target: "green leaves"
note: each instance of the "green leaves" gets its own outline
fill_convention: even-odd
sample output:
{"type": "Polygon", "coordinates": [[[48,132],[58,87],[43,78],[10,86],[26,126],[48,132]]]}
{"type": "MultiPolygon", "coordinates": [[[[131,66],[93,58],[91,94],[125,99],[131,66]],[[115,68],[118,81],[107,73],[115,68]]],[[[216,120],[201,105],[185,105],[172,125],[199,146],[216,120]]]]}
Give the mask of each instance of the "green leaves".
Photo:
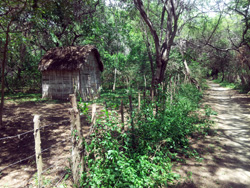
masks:
{"type": "MultiPolygon", "coordinates": [[[[142,100],[140,114],[134,110],[133,115],[135,127],[133,133],[128,125],[126,133],[121,131],[120,123],[117,118],[117,114],[112,111],[104,110],[99,118],[95,132],[92,136],[92,141],[85,144],[87,154],[84,158],[88,169],[83,175],[82,181],[85,187],[159,187],[166,186],[171,182],[179,178],[179,175],[171,172],[171,160],[179,160],[179,153],[188,156],[194,156],[198,159],[198,154],[190,150],[188,137],[194,133],[208,127],[207,124],[198,118],[193,112],[198,107],[198,103],[201,97],[201,93],[192,85],[181,85],[172,103],[168,102],[157,101],[142,100]],[[155,106],[158,106],[158,112],[155,114],[155,106]]],[[[169,96],[164,93],[162,89],[158,89],[158,97],[165,101],[169,96]]],[[[111,101],[114,96],[118,97],[118,93],[122,96],[124,90],[120,90],[119,92],[107,95],[107,101],[111,101]]],[[[109,109],[114,105],[110,102],[109,109]]],[[[131,96],[136,95],[132,91],[131,96]]],[[[133,99],[135,103],[135,96],[133,99]]]]}
{"type": "Polygon", "coordinates": [[[59,43],[60,46],[62,46],[62,43],[54,33],[50,33],[51,37],[52,37],[52,41],[55,43],[59,43]]]}

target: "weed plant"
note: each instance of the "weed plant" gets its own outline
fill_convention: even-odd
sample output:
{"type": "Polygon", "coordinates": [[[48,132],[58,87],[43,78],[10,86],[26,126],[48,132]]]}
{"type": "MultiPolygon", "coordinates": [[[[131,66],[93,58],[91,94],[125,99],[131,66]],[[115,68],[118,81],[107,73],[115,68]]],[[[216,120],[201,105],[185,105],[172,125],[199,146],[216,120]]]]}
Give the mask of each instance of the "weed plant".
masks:
{"type": "MultiPolygon", "coordinates": [[[[166,186],[178,178],[178,174],[173,173],[171,170],[172,162],[179,154],[183,154],[192,156],[197,154],[189,149],[189,137],[197,131],[206,130],[200,127],[208,126],[204,121],[199,119],[195,113],[191,113],[199,107],[199,101],[202,95],[196,88],[191,85],[181,85],[172,102],[169,96],[159,88],[157,92],[158,94],[154,101],[146,98],[142,101],[141,110],[133,111],[132,116],[126,121],[126,131],[122,130],[122,126],[117,117],[116,111],[108,112],[108,109],[104,110],[104,115],[98,118],[95,128],[90,140],[84,140],[85,148],[86,152],[84,157],[85,163],[85,170],[82,174],[81,183],[81,187],[159,187],[166,186]],[[133,118],[134,129],[130,126],[133,118]]],[[[138,101],[133,100],[134,104],[138,101]]],[[[80,105],[86,108],[86,105],[80,105]]],[[[86,109],[81,110],[86,111],[86,109]]]]}

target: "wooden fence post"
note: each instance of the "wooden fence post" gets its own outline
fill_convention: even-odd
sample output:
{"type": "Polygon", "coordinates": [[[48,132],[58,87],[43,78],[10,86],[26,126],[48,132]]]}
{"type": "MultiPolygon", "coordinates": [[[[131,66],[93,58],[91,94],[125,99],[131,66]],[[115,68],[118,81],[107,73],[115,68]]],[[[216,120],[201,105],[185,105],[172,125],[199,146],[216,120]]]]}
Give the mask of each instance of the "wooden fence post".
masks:
{"type": "Polygon", "coordinates": [[[94,125],[96,121],[96,104],[92,104],[92,113],[91,120],[91,124],[94,125]]]}
{"type": "Polygon", "coordinates": [[[42,170],[42,160],[41,145],[40,128],[40,115],[35,115],[33,120],[34,124],[34,133],[35,145],[36,161],[37,168],[38,184],[38,188],[42,187],[42,176],[41,178],[42,170]]]}
{"type": "MultiPolygon", "coordinates": [[[[123,100],[121,100],[121,110],[120,108],[121,116],[121,120],[123,124],[124,124],[124,117],[123,104],[123,100]]],[[[123,126],[123,131],[124,129],[124,125],[123,126]]]]}
{"type": "Polygon", "coordinates": [[[141,101],[140,91],[139,93],[138,91],[138,111],[140,111],[141,101]]]}
{"type": "Polygon", "coordinates": [[[131,95],[129,95],[129,99],[130,111],[131,120],[132,134],[132,144],[133,146],[131,147],[136,148],[135,141],[135,133],[134,135],[135,132],[133,118],[133,110],[132,103],[132,99],[131,95]]]}
{"type": "Polygon", "coordinates": [[[81,177],[81,173],[82,173],[84,169],[84,165],[83,156],[84,154],[82,140],[83,142],[82,130],[80,122],[80,116],[79,112],[77,108],[76,96],[74,94],[70,94],[69,97],[71,102],[72,108],[71,110],[70,108],[71,129],[72,139],[72,172],[74,183],[77,186],[79,186],[79,181],[81,177]]]}
{"type": "Polygon", "coordinates": [[[170,80],[170,104],[172,104],[173,96],[173,90],[172,77],[170,80]]]}
{"type": "Polygon", "coordinates": [[[154,89],[152,87],[150,91],[151,91],[151,100],[153,103],[154,97],[154,89]]]}

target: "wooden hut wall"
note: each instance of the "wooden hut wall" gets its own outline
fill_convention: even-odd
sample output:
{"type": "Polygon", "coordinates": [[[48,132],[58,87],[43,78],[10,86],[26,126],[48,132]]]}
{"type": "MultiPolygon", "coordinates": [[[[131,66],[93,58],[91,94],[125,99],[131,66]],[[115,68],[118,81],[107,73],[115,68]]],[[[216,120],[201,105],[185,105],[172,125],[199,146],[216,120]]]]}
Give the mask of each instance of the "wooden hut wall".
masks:
{"type": "Polygon", "coordinates": [[[86,100],[94,98],[96,96],[97,96],[101,83],[101,74],[99,66],[97,62],[97,60],[93,52],[87,56],[87,57],[86,61],[82,67],[80,73],[80,89],[83,100],[86,100]]]}
{"type": "Polygon", "coordinates": [[[52,70],[48,71],[43,71],[42,76],[43,82],[42,86],[43,98],[60,99],[66,100],[69,96],[69,94],[74,93],[74,88],[75,86],[78,90],[79,88],[79,71],[77,70],[72,71],[60,70],[52,70]],[[74,80],[74,85],[73,83],[74,80]]]}

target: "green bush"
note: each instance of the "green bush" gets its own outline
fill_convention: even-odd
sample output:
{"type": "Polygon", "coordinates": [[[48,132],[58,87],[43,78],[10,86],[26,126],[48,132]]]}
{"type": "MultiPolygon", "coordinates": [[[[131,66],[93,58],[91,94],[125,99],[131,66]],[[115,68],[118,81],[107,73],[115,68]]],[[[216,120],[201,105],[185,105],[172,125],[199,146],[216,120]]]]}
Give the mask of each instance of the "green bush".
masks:
{"type": "Polygon", "coordinates": [[[189,142],[188,137],[194,133],[201,130],[199,126],[206,126],[206,123],[202,124],[201,121],[195,113],[190,113],[199,107],[199,101],[202,95],[196,88],[191,85],[181,85],[173,100],[170,102],[169,95],[158,88],[157,100],[153,102],[149,100],[143,100],[141,110],[139,111],[134,111],[132,117],[127,123],[130,124],[132,118],[134,123],[134,130],[130,126],[126,132],[122,131],[121,126],[118,121],[116,112],[114,110],[111,115],[107,110],[104,113],[106,117],[101,117],[97,120],[95,131],[91,136],[91,141],[84,141],[86,152],[85,156],[86,170],[82,173],[81,187],[158,187],[167,185],[179,176],[171,171],[171,160],[176,158],[177,153],[186,153],[191,152],[189,148],[189,142]]]}

